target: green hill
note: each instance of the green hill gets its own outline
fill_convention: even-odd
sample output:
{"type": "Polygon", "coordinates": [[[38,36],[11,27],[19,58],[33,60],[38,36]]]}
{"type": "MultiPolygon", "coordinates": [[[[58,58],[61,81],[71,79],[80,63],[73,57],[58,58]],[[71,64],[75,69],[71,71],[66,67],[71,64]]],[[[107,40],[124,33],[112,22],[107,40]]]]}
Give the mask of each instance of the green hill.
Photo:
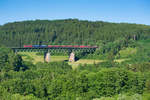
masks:
{"type": "Polygon", "coordinates": [[[131,39],[139,40],[140,39],[145,39],[150,37],[150,26],[133,24],[123,23],[111,23],[99,21],[95,21],[95,22],[83,20],[73,19],[68,19],[64,20],[46,20],[26,21],[10,23],[0,26],[0,45],[4,45],[10,47],[17,47],[30,44],[39,44],[40,42],[43,44],[59,44],[68,45],[66,44],[73,45],[95,45],[106,44],[107,42],[111,42],[115,41],[119,39],[123,40],[124,39],[128,40],[131,39]]]}

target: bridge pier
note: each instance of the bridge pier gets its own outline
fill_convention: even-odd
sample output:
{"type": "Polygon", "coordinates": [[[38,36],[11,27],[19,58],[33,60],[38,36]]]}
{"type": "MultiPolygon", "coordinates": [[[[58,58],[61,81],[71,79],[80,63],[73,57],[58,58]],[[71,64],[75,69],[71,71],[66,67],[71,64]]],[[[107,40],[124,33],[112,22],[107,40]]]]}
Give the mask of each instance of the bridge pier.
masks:
{"type": "Polygon", "coordinates": [[[73,52],[71,52],[69,58],[69,62],[75,62],[75,53],[73,52]]]}
{"type": "Polygon", "coordinates": [[[71,45],[67,46],[53,46],[43,47],[41,46],[35,47],[31,45],[31,47],[29,46],[19,47],[19,48],[17,47],[11,48],[15,53],[20,52],[44,52],[44,62],[50,62],[51,58],[50,60],[50,52],[54,52],[52,51],[59,52],[67,52],[69,56],[69,62],[75,62],[76,58],[75,60],[75,52],[81,52],[88,53],[92,53],[96,50],[97,46],[69,46],[71,45]]]}
{"type": "Polygon", "coordinates": [[[50,62],[50,52],[46,52],[44,55],[44,61],[46,62],[50,62]]]}

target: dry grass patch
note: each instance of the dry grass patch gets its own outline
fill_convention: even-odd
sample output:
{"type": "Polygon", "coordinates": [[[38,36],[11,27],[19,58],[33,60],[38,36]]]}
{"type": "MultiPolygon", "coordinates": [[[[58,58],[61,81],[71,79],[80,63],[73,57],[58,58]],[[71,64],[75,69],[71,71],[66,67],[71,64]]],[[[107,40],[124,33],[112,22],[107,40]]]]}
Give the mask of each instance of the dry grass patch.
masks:
{"type": "Polygon", "coordinates": [[[104,61],[105,60],[101,60],[87,59],[81,59],[75,62],[68,62],[69,65],[73,65],[72,66],[73,69],[77,68],[81,63],[81,65],[88,64],[94,64],[95,63],[96,64],[104,61]]]}

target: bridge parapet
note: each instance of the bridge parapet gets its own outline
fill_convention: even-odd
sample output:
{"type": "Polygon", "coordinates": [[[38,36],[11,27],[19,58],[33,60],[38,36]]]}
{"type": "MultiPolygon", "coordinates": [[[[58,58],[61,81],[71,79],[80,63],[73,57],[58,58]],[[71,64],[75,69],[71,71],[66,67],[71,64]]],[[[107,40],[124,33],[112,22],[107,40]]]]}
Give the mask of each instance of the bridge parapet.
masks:
{"type": "Polygon", "coordinates": [[[48,52],[46,51],[53,52],[73,52],[71,51],[76,52],[87,52],[91,53],[95,51],[97,49],[95,48],[12,48],[14,52],[48,52]]]}

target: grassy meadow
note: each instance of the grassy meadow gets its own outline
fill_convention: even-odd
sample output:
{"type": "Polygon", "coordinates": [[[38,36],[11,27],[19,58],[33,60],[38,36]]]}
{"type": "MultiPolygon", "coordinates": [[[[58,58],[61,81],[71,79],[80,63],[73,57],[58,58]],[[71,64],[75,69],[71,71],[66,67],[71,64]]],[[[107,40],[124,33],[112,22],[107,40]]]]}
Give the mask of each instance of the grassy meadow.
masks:
{"type": "MultiPolygon", "coordinates": [[[[44,62],[44,56],[42,55],[37,55],[36,52],[18,52],[18,55],[19,53],[22,57],[24,61],[30,61],[34,63],[32,64],[36,64],[38,62],[44,62]]],[[[77,68],[79,65],[90,64],[95,64],[106,61],[104,60],[90,59],[80,59],[75,62],[68,62],[68,64],[72,66],[73,69],[77,68]]],[[[51,55],[50,58],[50,62],[64,61],[68,61],[69,57],[70,56],[55,56],[51,55]]],[[[124,61],[127,60],[129,60],[124,58],[122,59],[118,59],[114,60],[114,61],[119,63],[124,61]]]]}
{"type": "MultiPolygon", "coordinates": [[[[36,52],[19,52],[18,55],[19,53],[22,57],[24,61],[30,61],[34,63],[35,64],[38,62],[44,62],[44,56],[42,55],[37,55],[36,52]]],[[[94,64],[101,62],[105,60],[101,60],[87,59],[79,59],[78,61],[74,62],[68,62],[69,65],[72,65],[73,68],[75,68],[79,65],[82,64],[92,64],[96,63],[94,64]]],[[[50,60],[51,62],[64,61],[68,61],[69,56],[50,56],[50,60]]]]}

